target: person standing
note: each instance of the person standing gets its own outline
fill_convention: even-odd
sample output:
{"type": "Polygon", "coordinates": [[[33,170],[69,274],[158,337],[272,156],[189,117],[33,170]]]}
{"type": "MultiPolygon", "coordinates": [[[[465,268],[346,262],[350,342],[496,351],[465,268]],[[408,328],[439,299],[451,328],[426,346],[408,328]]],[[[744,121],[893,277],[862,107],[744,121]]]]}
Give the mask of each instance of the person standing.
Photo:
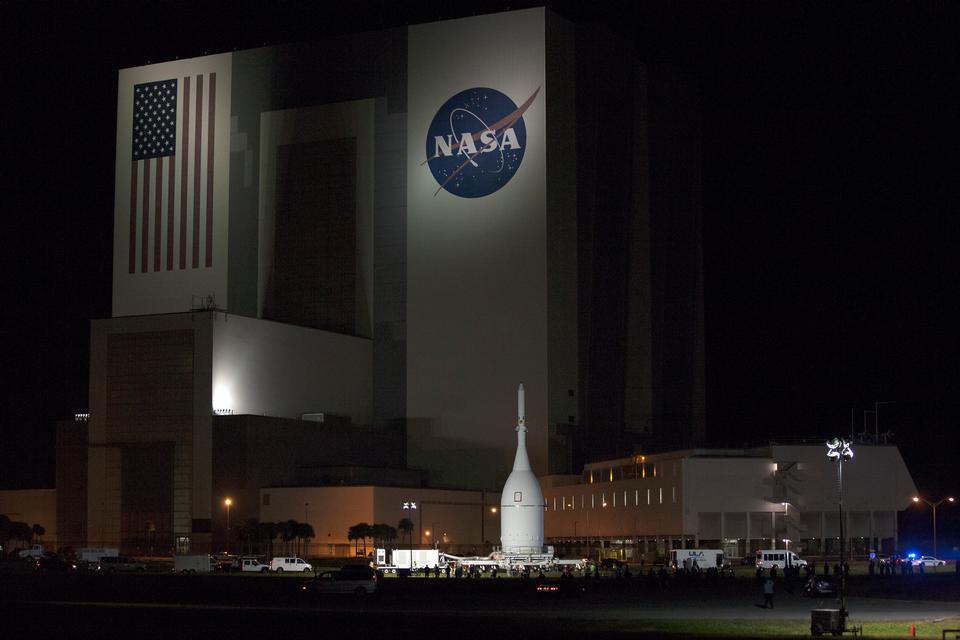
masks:
{"type": "Polygon", "coordinates": [[[774,582],[772,578],[768,578],[765,582],[763,588],[764,603],[763,608],[774,608],[774,604],[773,600],[774,594],[774,582]]]}

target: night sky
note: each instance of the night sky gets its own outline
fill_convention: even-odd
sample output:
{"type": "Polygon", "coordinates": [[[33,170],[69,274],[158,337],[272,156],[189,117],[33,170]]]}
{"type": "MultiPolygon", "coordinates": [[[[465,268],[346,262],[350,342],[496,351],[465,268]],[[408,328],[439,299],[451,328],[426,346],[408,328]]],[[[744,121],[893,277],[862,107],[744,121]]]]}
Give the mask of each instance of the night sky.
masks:
{"type": "MultiPolygon", "coordinates": [[[[891,2],[838,3],[616,2],[587,7],[567,2],[547,4],[572,21],[600,20],[634,43],[640,60],[676,64],[699,82],[702,126],[708,437],[713,445],[740,445],[781,438],[849,433],[852,409],[858,432],[878,401],[881,431],[892,430],[921,492],[933,500],[960,491],[956,424],[960,418],[959,269],[954,246],[960,238],[957,120],[960,116],[960,9],[947,3],[891,2]]],[[[3,401],[0,410],[0,488],[53,486],[53,422],[87,408],[89,319],[110,316],[117,69],[144,63],[530,6],[534,2],[457,2],[397,3],[347,2],[334,9],[315,3],[234,3],[230,5],[188,2],[101,4],[13,2],[0,9],[3,34],[3,138],[6,160],[3,175],[3,401]]],[[[960,526],[960,517],[944,506],[940,537],[960,526]]],[[[905,519],[923,531],[930,512],[911,509],[905,519]]],[[[630,153],[610,143],[610,154],[630,153]]]]}

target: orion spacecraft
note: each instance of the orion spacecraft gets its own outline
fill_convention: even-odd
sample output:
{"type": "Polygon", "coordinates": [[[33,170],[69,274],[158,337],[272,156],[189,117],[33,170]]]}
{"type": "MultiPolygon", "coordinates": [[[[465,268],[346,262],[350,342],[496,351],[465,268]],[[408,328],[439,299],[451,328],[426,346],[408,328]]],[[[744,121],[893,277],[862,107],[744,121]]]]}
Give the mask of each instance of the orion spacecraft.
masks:
{"type": "Polygon", "coordinates": [[[545,501],[538,481],[531,467],[526,448],[525,435],[526,437],[524,386],[520,384],[518,390],[517,448],[512,471],[506,481],[501,496],[501,542],[503,554],[539,554],[543,552],[544,530],[544,515],[545,501]]]}

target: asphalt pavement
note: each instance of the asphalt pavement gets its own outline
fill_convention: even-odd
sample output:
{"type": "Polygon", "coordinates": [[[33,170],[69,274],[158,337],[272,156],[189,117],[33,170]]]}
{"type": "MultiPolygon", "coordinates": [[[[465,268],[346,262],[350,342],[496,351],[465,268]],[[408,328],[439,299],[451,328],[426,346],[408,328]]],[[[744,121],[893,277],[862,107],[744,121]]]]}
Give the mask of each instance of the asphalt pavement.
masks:
{"type": "MultiPolygon", "coordinates": [[[[537,581],[504,580],[458,581],[440,579],[386,580],[380,593],[372,596],[307,597],[300,589],[300,578],[224,576],[190,577],[150,574],[133,576],[22,577],[0,583],[0,637],[8,637],[5,631],[24,631],[29,638],[116,637],[157,638],[184,637],[275,638],[317,637],[316,630],[346,630],[345,637],[432,637],[436,629],[455,629],[460,637],[490,637],[486,631],[495,628],[540,629],[539,637],[614,637],[623,623],[678,620],[809,621],[812,608],[837,608],[835,598],[808,598],[781,588],[775,597],[775,609],[763,609],[760,589],[750,581],[673,586],[662,589],[636,582],[627,584],[610,581],[568,581],[559,592],[536,592],[537,581]]],[[[933,621],[960,617],[960,603],[951,598],[941,600],[913,599],[916,590],[905,589],[900,598],[848,597],[849,625],[878,621],[933,621]]],[[[940,587],[949,588],[954,579],[943,576],[940,587]]]]}

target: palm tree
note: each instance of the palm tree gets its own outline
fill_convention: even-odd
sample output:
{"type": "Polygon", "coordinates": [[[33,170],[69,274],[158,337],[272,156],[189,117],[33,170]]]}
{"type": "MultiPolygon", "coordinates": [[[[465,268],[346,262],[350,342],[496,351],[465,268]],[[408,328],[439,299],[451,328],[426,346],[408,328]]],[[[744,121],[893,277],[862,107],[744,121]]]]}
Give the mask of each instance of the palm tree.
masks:
{"type": "Polygon", "coordinates": [[[259,548],[260,524],[256,518],[248,518],[239,529],[241,539],[246,543],[247,553],[252,555],[255,541],[259,548]]]}
{"type": "Polygon", "coordinates": [[[29,543],[32,538],[33,534],[32,528],[27,523],[18,521],[11,524],[10,537],[17,541],[25,544],[29,543]]]}
{"type": "Polygon", "coordinates": [[[385,529],[384,538],[384,542],[387,543],[392,542],[397,539],[398,535],[397,528],[389,525],[384,524],[385,529]]]}
{"type": "Polygon", "coordinates": [[[12,522],[9,517],[3,514],[0,514],[0,546],[3,546],[11,536],[11,532],[12,522]]]}
{"type": "Polygon", "coordinates": [[[268,556],[273,558],[273,543],[279,532],[278,524],[271,522],[265,522],[260,524],[259,528],[260,530],[260,536],[261,540],[266,540],[268,549],[268,556]]]}
{"type": "Polygon", "coordinates": [[[358,541],[360,537],[359,524],[349,527],[348,532],[348,541],[355,541],[355,555],[357,554],[358,550],[358,544],[356,541],[358,541]]]}
{"type": "Polygon", "coordinates": [[[297,521],[291,519],[280,524],[280,535],[281,539],[284,543],[284,553],[287,554],[289,547],[289,543],[295,539],[296,535],[296,529],[297,521]]]}
{"type": "Polygon", "coordinates": [[[45,529],[42,525],[36,524],[32,524],[31,531],[32,535],[38,542],[42,542],[42,536],[46,533],[45,529]]]}
{"type": "Polygon", "coordinates": [[[398,523],[397,528],[403,536],[408,537],[412,545],[412,533],[414,529],[414,523],[408,518],[402,518],[398,523]]]}
{"type": "Polygon", "coordinates": [[[306,557],[308,548],[308,540],[316,536],[312,526],[308,523],[297,523],[296,534],[299,539],[303,540],[304,550],[303,555],[306,557]]]}
{"type": "Polygon", "coordinates": [[[359,534],[362,539],[363,543],[363,557],[366,558],[367,556],[367,546],[366,542],[367,538],[371,536],[372,532],[372,528],[368,523],[362,522],[357,525],[359,534]]]}
{"type": "Polygon", "coordinates": [[[386,533],[385,529],[386,525],[381,523],[378,523],[371,526],[370,534],[373,539],[373,543],[374,547],[380,547],[384,538],[386,533]]]}

